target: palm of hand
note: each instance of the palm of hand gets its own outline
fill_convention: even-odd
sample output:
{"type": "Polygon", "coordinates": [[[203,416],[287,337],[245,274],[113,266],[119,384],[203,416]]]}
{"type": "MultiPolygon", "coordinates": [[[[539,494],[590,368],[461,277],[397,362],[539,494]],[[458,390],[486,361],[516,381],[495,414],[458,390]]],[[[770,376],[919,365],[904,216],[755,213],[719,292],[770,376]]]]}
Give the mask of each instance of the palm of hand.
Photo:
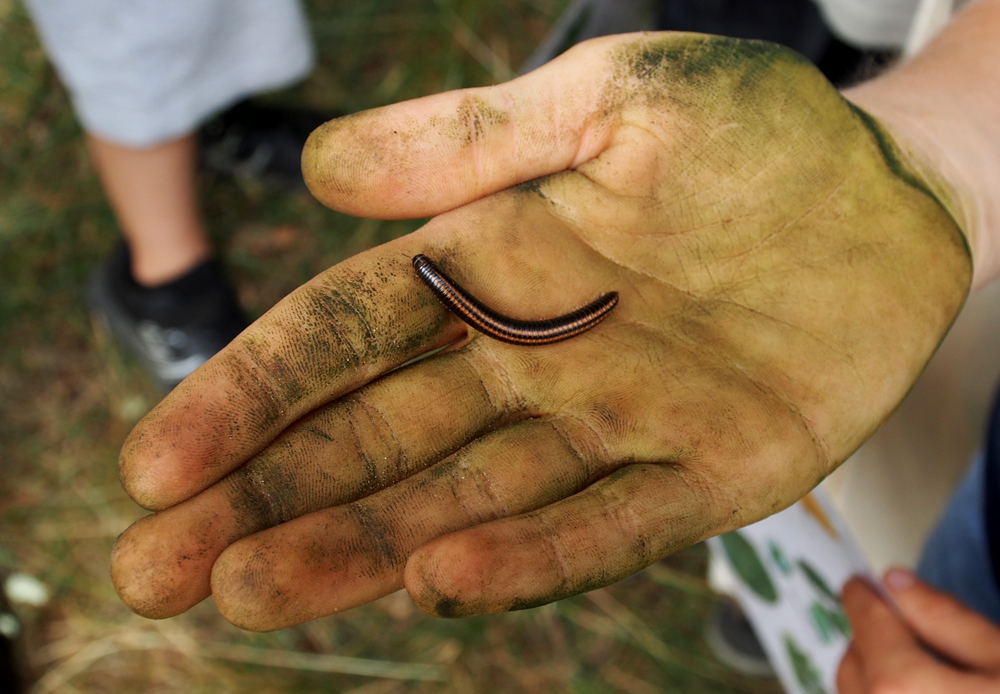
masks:
{"type": "Polygon", "coordinates": [[[247,628],[277,628],[366,602],[405,585],[421,607],[441,615],[463,615],[535,605],[618,580],[679,547],[763,517],[797,500],[870,435],[904,395],[962,304],[972,271],[960,232],[874,123],[854,110],[811,68],[772,46],[673,34],[660,38],[617,37],[583,45],[544,71],[502,87],[386,109],[332,123],[318,133],[305,169],[320,197],[346,211],[404,217],[444,212],[419,232],[336,266],[291,296],[194,376],[137,427],[123,451],[123,480],[136,500],[163,511],[134,525],[117,545],[112,574],[125,601],[142,614],[167,617],[213,593],[226,617],[247,628]],[[608,319],[586,335],[542,348],[516,347],[475,335],[463,345],[381,376],[413,356],[456,340],[464,331],[414,278],[408,258],[423,251],[488,304],[527,320],[561,314],[613,289],[622,301],[608,319]],[[552,175],[511,189],[508,185],[546,173],[552,175]]]}

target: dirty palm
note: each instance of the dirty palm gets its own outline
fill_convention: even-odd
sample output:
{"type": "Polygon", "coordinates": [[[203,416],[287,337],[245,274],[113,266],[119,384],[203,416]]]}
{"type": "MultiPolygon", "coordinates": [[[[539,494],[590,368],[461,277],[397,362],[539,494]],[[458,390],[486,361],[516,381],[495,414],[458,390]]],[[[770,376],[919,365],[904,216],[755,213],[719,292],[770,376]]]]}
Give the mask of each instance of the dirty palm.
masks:
{"type": "Polygon", "coordinates": [[[179,387],[134,429],[121,454],[121,479],[133,499],[154,512],[121,535],[111,568],[118,593],[133,610],[153,618],[178,614],[212,594],[224,616],[245,629],[270,630],[357,606],[405,586],[418,606],[435,615],[460,616],[532,607],[617,581],[681,547],[767,516],[798,499],[858,447],[901,400],[948,328],[968,292],[972,266],[963,234],[949,214],[949,189],[918,169],[879,124],[850,105],[806,62],[774,45],[684,34],[621,35],[587,42],[531,74],[495,87],[435,95],[333,121],[313,134],[303,160],[311,190],[328,206],[363,217],[434,219],[418,231],[332,267],[289,296],[179,387]],[[512,346],[469,330],[440,304],[415,274],[409,260],[421,252],[495,310],[527,321],[561,315],[613,288],[621,297],[616,310],[587,333],[548,346],[512,346]],[[398,369],[406,361],[445,345],[453,348],[398,369]]]}

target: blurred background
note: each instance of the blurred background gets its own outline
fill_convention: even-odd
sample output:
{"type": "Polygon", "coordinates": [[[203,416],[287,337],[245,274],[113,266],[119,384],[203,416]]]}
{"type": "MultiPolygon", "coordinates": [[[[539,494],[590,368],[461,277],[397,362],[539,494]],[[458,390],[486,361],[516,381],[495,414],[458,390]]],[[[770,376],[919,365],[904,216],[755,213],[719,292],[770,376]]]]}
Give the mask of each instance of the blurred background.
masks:
{"type": "MultiPolygon", "coordinates": [[[[23,631],[21,660],[30,668],[33,692],[346,692],[371,694],[395,692],[627,692],[777,692],[777,685],[730,674],[713,661],[702,639],[703,624],[715,601],[704,580],[706,553],[700,546],[680,553],[615,586],[541,608],[507,615],[452,621],[430,618],[417,610],[403,591],[343,615],[268,634],[247,634],[225,623],[209,600],[181,617],[155,623],[133,615],[117,599],[107,573],[114,538],[144,513],[122,493],[117,476],[117,453],[128,431],[159,399],[159,390],[92,325],[84,301],[84,286],[95,264],[111,252],[118,230],[85,150],[82,133],[22,5],[12,0],[0,0],[0,568],[21,623],[0,628],[23,631]]],[[[319,52],[319,68],[300,87],[268,97],[275,103],[350,112],[446,90],[491,84],[509,79],[539,44],[566,5],[566,0],[509,0],[487,3],[464,0],[305,0],[319,52]]],[[[326,210],[306,193],[276,194],[250,184],[204,176],[199,185],[210,231],[244,304],[255,318],[312,275],[356,253],[415,229],[420,223],[361,220],[326,210]]]]}

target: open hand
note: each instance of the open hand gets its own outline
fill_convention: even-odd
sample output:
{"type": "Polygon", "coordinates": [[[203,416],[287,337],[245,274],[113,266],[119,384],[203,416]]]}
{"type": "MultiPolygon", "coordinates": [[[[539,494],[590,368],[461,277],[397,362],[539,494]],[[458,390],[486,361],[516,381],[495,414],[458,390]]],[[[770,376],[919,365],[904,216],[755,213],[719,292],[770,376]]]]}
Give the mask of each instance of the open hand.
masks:
{"type": "Polygon", "coordinates": [[[433,96],[332,121],[312,135],[303,167],[312,191],[329,206],[356,215],[387,218],[435,216],[423,229],[334,266],[292,294],[183,383],[135,428],[121,454],[121,479],[135,501],[158,512],[133,525],[116,544],[111,575],[130,608],[149,617],[173,616],[212,594],[224,616],[245,629],[274,629],[365,603],[405,586],[418,605],[435,615],[458,616],[531,607],[617,581],[681,547],[763,518],[800,498],[865,440],[899,403],[952,322],[968,290],[972,266],[962,234],[886,131],[848,103],[805,60],[775,45],[688,34],[610,36],[580,45],[547,66],[506,84],[433,96]],[[503,344],[468,329],[436,301],[409,264],[423,252],[490,307],[521,319],[559,316],[613,290],[621,301],[604,323],[568,341],[534,348],[503,344]],[[451,349],[414,363],[407,361],[447,344],[451,349]]]}

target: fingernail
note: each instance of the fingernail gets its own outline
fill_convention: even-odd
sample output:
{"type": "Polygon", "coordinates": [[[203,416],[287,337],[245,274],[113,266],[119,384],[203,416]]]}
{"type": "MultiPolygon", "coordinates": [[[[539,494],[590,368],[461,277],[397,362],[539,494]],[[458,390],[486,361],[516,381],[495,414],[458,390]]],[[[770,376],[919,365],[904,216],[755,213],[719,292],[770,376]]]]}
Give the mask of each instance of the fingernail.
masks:
{"type": "Polygon", "coordinates": [[[915,583],[916,579],[913,573],[907,569],[895,568],[887,572],[883,580],[884,584],[889,590],[896,591],[904,590],[909,588],[915,583]]]}

